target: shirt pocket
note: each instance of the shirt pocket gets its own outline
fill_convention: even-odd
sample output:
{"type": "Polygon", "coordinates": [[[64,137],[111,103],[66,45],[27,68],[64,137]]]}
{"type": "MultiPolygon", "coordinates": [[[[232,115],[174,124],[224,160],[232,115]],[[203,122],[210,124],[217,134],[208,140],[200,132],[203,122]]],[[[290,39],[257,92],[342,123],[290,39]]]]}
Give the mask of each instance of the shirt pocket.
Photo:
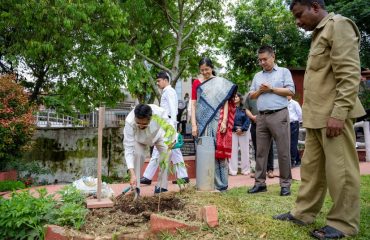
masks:
{"type": "Polygon", "coordinates": [[[318,47],[313,49],[312,49],[309,54],[309,60],[308,58],[307,68],[315,71],[319,70],[325,66],[327,64],[328,60],[327,55],[325,51],[327,49],[324,47],[318,47]]]}

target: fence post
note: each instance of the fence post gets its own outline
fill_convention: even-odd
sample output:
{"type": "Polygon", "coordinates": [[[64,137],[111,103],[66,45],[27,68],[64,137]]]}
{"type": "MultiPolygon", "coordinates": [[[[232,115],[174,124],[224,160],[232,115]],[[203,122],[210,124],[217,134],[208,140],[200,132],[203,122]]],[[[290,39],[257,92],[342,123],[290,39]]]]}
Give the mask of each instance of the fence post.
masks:
{"type": "Polygon", "coordinates": [[[49,127],[51,126],[50,119],[50,111],[48,108],[47,113],[47,122],[46,126],[49,127]]]}

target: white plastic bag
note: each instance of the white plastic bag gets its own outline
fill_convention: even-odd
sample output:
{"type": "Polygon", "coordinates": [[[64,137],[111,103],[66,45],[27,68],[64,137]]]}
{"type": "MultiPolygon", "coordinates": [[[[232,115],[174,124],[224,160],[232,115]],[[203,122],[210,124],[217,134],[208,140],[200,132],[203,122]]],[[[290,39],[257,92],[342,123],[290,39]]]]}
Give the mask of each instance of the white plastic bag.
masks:
{"type": "MultiPolygon", "coordinates": [[[[97,178],[89,177],[84,176],[84,177],[81,178],[73,182],[73,186],[75,186],[78,190],[82,191],[85,195],[96,195],[97,191],[97,178]]],[[[109,198],[113,197],[114,193],[112,189],[104,182],[102,182],[101,197],[104,198],[109,198]]]]}

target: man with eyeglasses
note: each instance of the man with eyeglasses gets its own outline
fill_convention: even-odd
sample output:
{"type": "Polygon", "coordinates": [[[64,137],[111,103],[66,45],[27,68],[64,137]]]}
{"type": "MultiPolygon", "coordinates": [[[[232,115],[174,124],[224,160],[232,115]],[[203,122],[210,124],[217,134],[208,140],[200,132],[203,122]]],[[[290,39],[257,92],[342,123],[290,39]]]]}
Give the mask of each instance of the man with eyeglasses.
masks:
{"type": "MultiPolygon", "coordinates": [[[[162,94],[161,98],[160,105],[166,112],[169,118],[169,123],[176,129],[177,124],[178,102],[177,94],[175,90],[171,87],[170,82],[170,76],[166,71],[162,71],[157,74],[157,83],[158,87],[162,90],[162,94]]],[[[189,183],[189,180],[183,157],[180,149],[173,149],[171,153],[170,159],[175,167],[177,178],[182,180],[174,180],[173,182],[174,184],[181,183],[189,183]]],[[[143,174],[143,176],[140,180],[140,183],[150,185],[157,169],[159,165],[159,155],[158,150],[154,147],[152,154],[152,156],[148,165],[143,174]]],[[[162,193],[168,190],[166,189],[161,189],[162,193]]]]}
{"type": "Polygon", "coordinates": [[[263,70],[255,75],[250,88],[249,98],[257,99],[257,108],[259,112],[256,118],[257,127],[256,131],[257,141],[257,152],[255,180],[255,185],[247,192],[251,194],[267,191],[266,184],[266,172],[268,155],[272,140],[274,139],[277,146],[281,189],[280,196],[287,196],[291,194],[290,190],[292,175],[291,177],[290,154],[290,136],[289,113],[287,108],[288,104],[287,96],[291,96],[295,94],[295,89],[291,73],[287,68],[278,67],[275,63],[275,54],[272,46],[261,46],[258,51],[258,61],[263,70]]]}
{"type": "MultiPolygon", "coordinates": [[[[166,111],[162,108],[152,104],[139,104],[130,112],[125,121],[124,134],[124,138],[123,142],[127,167],[130,173],[130,184],[133,188],[140,187],[140,171],[145,159],[146,148],[153,145],[157,148],[160,155],[167,152],[168,147],[164,142],[164,132],[160,125],[152,119],[153,114],[167,121],[168,121],[168,117],[166,111]]],[[[160,191],[163,189],[167,189],[168,183],[167,178],[168,172],[166,168],[164,171],[160,173],[161,179],[159,179],[156,187],[155,188],[155,192],[160,191]]]]}

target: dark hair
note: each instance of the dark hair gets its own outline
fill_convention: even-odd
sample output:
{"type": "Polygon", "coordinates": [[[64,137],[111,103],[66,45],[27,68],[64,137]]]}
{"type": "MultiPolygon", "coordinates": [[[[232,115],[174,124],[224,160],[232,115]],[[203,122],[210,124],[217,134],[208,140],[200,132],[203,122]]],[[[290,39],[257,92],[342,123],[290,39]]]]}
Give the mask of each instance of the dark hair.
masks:
{"type": "Polygon", "coordinates": [[[170,75],[165,71],[160,71],[157,75],[156,77],[158,78],[167,79],[169,82],[170,80],[170,75]]]}
{"type": "Polygon", "coordinates": [[[292,0],[290,4],[290,10],[292,11],[293,7],[294,9],[295,4],[300,3],[298,4],[304,5],[310,7],[316,2],[316,3],[320,5],[322,9],[325,9],[325,4],[324,0],[292,0]]]}
{"type": "Polygon", "coordinates": [[[240,98],[239,107],[242,108],[243,106],[243,102],[242,104],[243,99],[242,94],[238,92],[234,95],[237,96],[240,98]]]}
{"type": "Polygon", "coordinates": [[[135,117],[139,119],[150,119],[152,115],[152,110],[150,106],[146,104],[140,104],[136,106],[134,110],[135,117]]]}
{"type": "Polygon", "coordinates": [[[266,53],[267,52],[271,55],[275,54],[275,52],[272,46],[266,45],[262,46],[258,49],[258,54],[266,53]]]}
{"type": "Polygon", "coordinates": [[[215,72],[213,64],[211,60],[207,57],[203,57],[199,62],[198,66],[200,69],[200,66],[205,65],[211,68],[212,68],[212,73],[215,77],[216,76],[216,72],[215,72]]]}

